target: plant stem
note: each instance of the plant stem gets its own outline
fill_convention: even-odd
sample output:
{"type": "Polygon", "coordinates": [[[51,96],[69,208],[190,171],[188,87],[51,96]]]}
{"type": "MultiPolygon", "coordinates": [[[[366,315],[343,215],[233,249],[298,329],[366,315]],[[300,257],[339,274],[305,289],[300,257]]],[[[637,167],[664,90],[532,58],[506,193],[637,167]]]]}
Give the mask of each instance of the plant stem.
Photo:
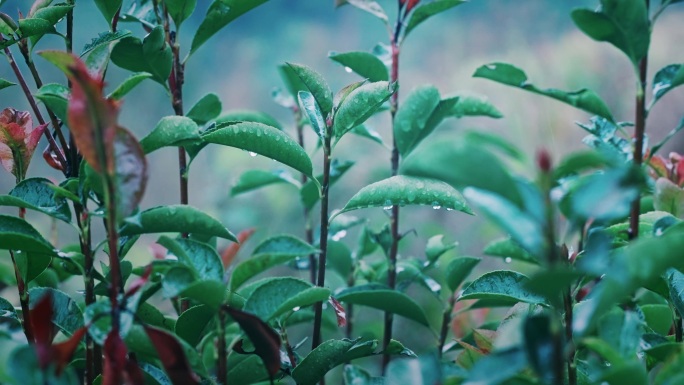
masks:
{"type": "MultiPolygon", "coordinates": [[[[400,207],[396,205],[392,206],[390,218],[392,242],[388,258],[388,270],[387,275],[388,285],[390,289],[394,290],[396,286],[396,266],[398,251],[398,245],[401,238],[399,231],[399,223],[400,207]]],[[[400,48],[398,44],[398,39],[401,31],[402,23],[401,18],[398,18],[395,30],[391,40],[392,59],[391,64],[391,83],[396,83],[399,79],[399,72],[398,74],[400,48]]],[[[383,345],[382,372],[383,376],[391,358],[390,354],[386,352],[388,346],[392,338],[393,314],[386,311],[384,318],[384,330],[383,345]]],[[[396,138],[393,137],[393,146],[391,156],[391,175],[396,177],[399,167],[399,151],[396,144],[396,138]]],[[[391,125],[394,126],[394,122],[398,106],[398,90],[390,98],[391,125]]]]}
{"type": "MultiPolygon", "coordinates": [[[[352,303],[348,303],[346,311],[346,320],[347,322],[345,332],[346,338],[352,339],[353,329],[353,312],[354,308],[352,303]]],[[[354,274],[352,270],[349,275],[347,283],[347,287],[353,287],[355,282],[354,278],[354,274]]]]}
{"type": "Polygon", "coordinates": [[[225,312],[220,308],[218,315],[218,344],[217,342],[218,357],[217,380],[220,385],[225,385],[227,382],[227,375],[228,371],[227,366],[227,348],[225,340],[225,325],[226,319],[225,312]]]}
{"type": "MultiPolygon", "coordinates": [[[[321,206],[320,229],[319,246],[321,251],[318,262],[318,269],[317,286],[324,287],[325,283],[326,262],[327,254],[329,210],[328,204],[329,200],[330,169],[331,161],[331,140],[330,135],[326,134],[324,141],[323,179],[321,189],[321,206]]],[[[314,306],[315,310],[314,323],[314,327],[312,339],[312,349],[315,349],[321,342],[322,310],[322,302],[317,302],[314,306]]]]}
{"type": "MultiPolygon", "coordinates": [[[[635,143],[633,157],[634,166],[641,167],[643,160],[643,153],[646,117],[647,115],[645,99],[645,95],[647,79],[648,54],[639,62],[639,75],[635,105],[635,143]]],[[[640,194],[632,203],[631,207],[629,235],[630,239],[637,239],[639,232],[640,198],[640,194]]],[[[646,1],[647,10],[649,7],[649,0],[646,1]]]]}
{"type": "Polygon", "coordinates": [[[576,350],[574,345],[573,336],[573,301],[571,291],[568,287],[564,294],[564,305],[565,309],[564,313],[565,329],[565,334],[566,342],[569,347],[567,354],[568,385],[577,385],[577,371],[575,361],[576,350]]]}
{"type": "Polygon", "coordinates": [[[20,305],[22,310],[22,324],[25,335],[29,344],[33,344],[35,342],[29,306],[29,296],[26,284],[21,275],[16,261],[14,251],[9,250],[14,269],[20,301],[20,305]]]}
{"type": "MultiPolygon", "coordinates": [[[[304,130],[304,126],[302,123],[302,118],[300,109],[295,105],[292,109],[295,121],[297,136],[299,145],[303,148],[305,148],[304,130]]],[[[303,214],[305,226],[305,238],[308,244],[313,244],[314,240],[313,233],[313,229],[309,220],[309,216],[310,212],[309,208],[305,206],[303,209],[303,214]]],[[[316,284],[316,254],[311,254],[308,256],[309,260],[309,264],[310,280],[312,284],[316,284]]],[[[303,173],[300,174],[300,179],[302,186],[308,181],[308,177],[303,173]]]]}
{"type": "Polygon", "coordinates": [[[437,353],[439,358],[442,358],[444,346],[448,335],[449,327],[451,323],[453,310],[455,303],[456,297],[455,293],[449,297],[448,301],[448,305],[443,314],[442,324],[440,333],[438,349],[437,353]]]}
{"type": "Polygon", "coordinates": [[[123,291],[123,283],[121,279],[121,272],[120,261],[118,255],[118,233],[116,213],[116,186],[112,177],[105,170],[103,174],[104,176],[107,192],[105,196],[105,201],[107,209],[107,215],[106,219],[107,227],[107,234],[109,250],[110,274],[110,284],[109,291],[111,305],[112,333],[118,333],[120,326],[120,313],[118,297],[119,293],[123,291]]]}

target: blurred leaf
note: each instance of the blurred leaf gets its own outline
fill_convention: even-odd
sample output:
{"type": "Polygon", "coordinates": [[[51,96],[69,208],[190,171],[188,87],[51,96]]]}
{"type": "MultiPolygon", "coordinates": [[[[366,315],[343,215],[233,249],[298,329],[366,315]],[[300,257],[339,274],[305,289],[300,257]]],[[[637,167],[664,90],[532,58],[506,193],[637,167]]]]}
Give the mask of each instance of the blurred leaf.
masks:
{"type": "Polygon", "coordinates": [[[640,309],[644,316],[645,323],[656,333],[663,335],[668,335],[672,325],[673,325],[673,313],[669,305],[663,304],[649,304],[640,306],[640,309]]]}
{"type": "Polygon", "coordinates": [[[481,259],[470,257],[457,257],[451,261],[447,267],[446,272],[447,282],[449,289],[454,293],[472,271],[476,265],[480,263],[481,259]]]}
{"type": "Polygon", "coordinates": [[[199,125],[203,125],[219,116],[221,112],[222,106],[220,98],[215,93],[209,93],[196,102],[185,115],[199,125]]]}
{"type": "Polygon", "coordinates": [[[346,99],[342,103],[335,115],[333,130],[336,142],[340,140],[342,136],[358,125],[363,123],[386,101],[390,98],[397,88],[396,83],[380,82],[368,83],[361,86],[352,91],[346,99]]]}
{"type": "Polygon", "coordinates": [[[108,24],[112,24],[113,19],[115,15],[120,9],[122,5],[123,0],[94,0],[95,3],[100,12],[105,18],[108,24]]]}
{"type": "Polygon", "coordinates": [[[354,304],[366,306],[392,313],[410,319],[423,325],[429,328],[429,323],[423,310],[413,299],[402,293],[380,284],[368,284],[347,288],[336,293],[336,297],[339,301],[354,304]]]}
{"type": "Polygon", "coordinates": [[[300,145],[286,134],[276,128],[259,123],[251,122],[243,122],[216,129],[203,135],[202,139],[207,142],[237,148],[256,153],[275,160],[291,167],[312,178],[313,167],[310,158],[300,145]]]}
{"type": "Polygon", "coordinates": [[[140,144],[134,136],[127,130],[121,127],[117,127],[116,135],[114,139],[114,154],[115,163],[116,191],[117,216],[118,222],[122,221],[136,210],[145,192],[148,176],[146,159],[140,144]]]}
{"type": "Polygon", "coordinates": [[[246,300],[243,310],[252,314],[265,321],[269,321],[281,315],[293,310],[312,305],[318,302],[326,301],[330,295],[330,290],[326,288],[316,287],[310,283],[299,279],[286,277],[272,279],[256,288],[246,300]]]}
{"type": "MultiPolygon", "coordinates": [[[[301,201],[305,208],[310,210],[320,199],[319,187],[314,181],[309,180],[301,188],[300,193],[301,201]]],[[[352,161],[339,161],[334,158],[331,164],[329,186],[333,186],[355,163],[352,161]]],[[[318,180],[322,180],[322,174],[315,177],[318,180]]]]}
{"type": "Polygon", "coordinates": [[[654,145],[651,149],[651,160],[654,159],[653,155],[654,155],[676,134],[683,129],[684,129],[684,119],[682,119],[679,124],[668,133],[661,141],[654,145]]]}
{"type": "MultiPolygon", "coordinates": [[[[108,299],[102,299],[87,306],[84,312],[84,321],[88,326],[88,333],[95,342],[99,345],[104,345],[105,341],[112,330],[111,304],[108,299]]],[[[119,321],[119,336],[125,337],[133,324],[133,313],[128,310],[135,311],[136,303],[134,307],[125,311],[121,313],[119,321]]],[[[126,308],[129,308],[128,303],[126,308]]]]}
{"type": "Polygon", "coordinates": [[[214,236],[234,241],[236,240],[235,236],[218,221],[207,214],[193,207],[186,205],[170,205],[168,206],[160,206],[142,211],[134,217],[129,218],[127,223],[121,228],[120,235],[127,236],[141,234],[171,232],[199,234],[210,236],[214,236]]]}
{"type": "Polygon", "coordinates": [[[486,96],[472,93],[456,93],[448,97],[451,98],[457,98],[457,102],[453,105],[449,111],[449,115],[456,118],[467,117],[474,117],[483,116],[498,119],[504,117],[501,113],[489,100],[486,96]]]}
{"type": "Polygon", "coordinates": [[[210,6],[195,35],[192,40],[191,49],[189,54],[191,55],[211,37],[224,27],[242,15],[264,3],[269,0],[214,0],[210,6]]]}
{"type": "MultiPolygon", "coordinates": [[[[519,383],[514,381],[513,377],[527,366],[527,362],[525,354],[521,349],[514,348],[505,350],[497,351],[479,360],[475,363],[463,385],[494,385],[503,384],[518,385],[519,383]]],[[[520,385],[526,385],[526,382],[521,382],[520,385]]]]}
{"type": "Polygon", "coordinates": [[[659,70],[654,77],[652,86],[653,98],[652,105],[664,95],[673,89],[683,84],[684,84],[684,66],[681,64],[672,64],[667,66],[666,66],[659,70]]]}
{"type": "Polygon", "coordinates": [[[470,214],[472,213],[460,193],[446,183],[432,179],[403,176],[399,175],[377,182],[364,187],[352,197],[342,210],[337,214],[363,208],[376,207],[382,207],[386,208],[396,205],[402,206],[407,205],[424,205],[431,206],[435,209],[444,208],[448,211],[457,210],[470,214]]]}
{"type": "Polygon", "coordinates": [[[301,239],[287,234],[283,234],[270,237],[262,242],[254,249],[253,254],[292,255],[298,255],[316,253],[320,251],[301,239]]]}
{"type": "Polygon", "coordinates": [[[173,335],[163,330],[149,326],[145,326],[144,328],[147,335],[157,351],[160,360],[170,380],[175,384],[200,384],[199,379],[192,369],[189,363],[182,346],[173,335]]]}
{"type": "Polygon", "coordinates": [[[270,376],[273,377],[280,369],[280,354],[281,340],[279,334],[275,331],[266,323],[257,317],[253,315],[225,305],[223,308],[240,326],[251,341],[255,349],[254,354],[258,355],[262,360],[264,365],[267,369],[270,376]]]}
{"type": "Polygon", "coordinates": [[[556,266],[539,271],[533,274],[530,278],[525,287],[531,292],[546,297],[549,303],[560,308],[563,304],[561,302],[562,294],[567,292],[571,286],[581,281],[585,274],[568,267],[556,266]]]}
{"type": "Polygon", "coordinates": [[[431,17],[461,4],[465,2],[464,0],[438,0],[431,2],[422,4],[415,9],[409,20],[404,33],[405,38],[413,29],[426,20],[431,17]]]}
{"type": "Polygon", "coordinates": [[[529,278],[522,274],[512,271],[501,270],[486,273],[468,285],[458,299],[459,301],[469,299],[507,299],[534,304],[547,304],[546,299],[532,292],[527,289],[529,278]]]}
{"type": "Polygon", "coordinates": [[[252,122],[261,123],[282,130],[282,127],[276,119],[269,115],[261,111],[243,110],[230,110],[222,113],[219,117],[215,119],[216,124],[218,125],[222,123],[237,122],[252,122]]]}
{"type": "Polygon", "coordinates": [[[371,82],[384,81],[389,81],[389,74],[386,66],[378,57],[370,53],[355,51],[353,52],[347,52],[343,53],[331,52],[328,55],[329,58],[345,67],[354,72],[363,78],[367,79],[371,82]]]}
{"type": "Polygon", "coordinates": [[[182,146],[187,143],[200,140],[199,126],[194,121],[187,117],[179,116],[166,116],[161,119],[152,131],[140,141],[143,150],[146,155],[163,147],[176,146],[182,146]]]}
{"type": "Polygon", "coordinates": [[[113,91],[107,96],[110,99],[116,100],[120,100],[134,88],[144,80],[153,77],[153,75],[147,72],[140,72],[132,74],[127,78],[113,91]]]}
{"type": "Polygon", "coordinates": [[[231,189],[230,194],[231,196],[235,196],[247,192],[275,184],[288,184],[300,188],[302,184],[297,180],[288,172],[284,170],[269,171],[259,170],[248,170],[241,175],[231,189]]]}
{"type": "Polygon", "coordinates": [[[190,17],[195,9],[198,0],[164,0],[164,4],[165,4],[168,10],[169,14],[173,20],[177,30],[184,21],[190,17]]]}
{"type": "Polygon", "coordinates": [[[194,270],[182,265],[170,268],[165,274],[162,281],[162,286],[165,297],[170,298],[178,296],[184,296],[209,306],[216,311],[224,302],[226,290],[225,284],[220,281],[209,279],[202,280],[194,270]]]}
{"type": "Polygon", "coordinates": [[[208,331],[209,324],[214,318],[215,314],[215,310],[206,305],[198,305],[190,308],[182,313],[178,318],[175,325],[174,331],[177,336],[185,341],[192,346],[197,346],[197,345],[208,331]]]}
{"type": "Polygon", "coordinates": [[[599,150],[611,163],[620,164],[632,159],[633,153],[633,145],[630,140],[621,137],[620,133],[625,131],[626,123],[614,123],[606,119],[594,115],[590,120],[589,124],[576,123],[577,125],[589,133],[587,137],[583,138],[582,142],[593,148],[599,150]]]}
{"type": "Polygon", "coordinates": [[[256,228],[249,228],[239,232],[237,236],[239,243],[235,243],[231,244],[227,247],[221,252],[221,259],[223,263],[224,268],[227,268],[232,265],[232,263],[242,247],[249,240],[256,230],[256,228]]]}
{"type": "Polygon", "coordinates": [[[675,385],[683,381],[684,381],[684,373],[682,373],[681,368],[684,363],[684,353],[680,352],[678,355],[673,358],[662,367],[655,376],[654,385],[675,385]]]}
{"type": "Polygon", "coordinates": [[[42,254],[55,255],[55,248],[46,240],[42,236],[34,227],[24,220],[16,217],[4,215],[0,215],[0,249],[38,253],[42,254]]]}
{"type": "Polygon", "coordinates": [[[533,255],[529,253],[509,237],[493,240],[487,245],[483,251],[485,255],[504,258],[508,262],[511,260],[521,261],[537,265],[539,264],[539,259],[533,255]]]}
{"type": "Polygon", "coordinates": [[[553,171],[553,178],[557,180],[582,173],[582,172],[594,169],[599,169],[610,164],[610,162],[605,155],[597,151],[589,150],[572,153],[562,159],[553,171]]]}
{"type": "Polygon", "coordinates": [[[657,210],[669,212],[674,216],[680,218],[684,218],[684,189],[676,185],[676,184],[665,178],[659,178],[656,182],[653,198],[654,208],[657,210]]]}
{"type": "Polygon", "coordinates": [[[185,238],[173,239],[166,236],[162,236],[157,241],[158,244],[168,249],[172,254],[176,256],[181,263],[193,269],[201,280],[209,280],[222,281],[223,278],[224,268],[220,257],[214,248],[205,243],[185,238]]]}
{"type": "Polygon", "coordinates": [[[344,366],[343,377],[343,385],[384,385],[384,379],[381,377],[374,377],[366,370],[359,366],[348,364],[344,366]]]}
{"type": "Polygon", "coordinates": [[[385,23],[389,23],[388,18],[385,12],[378,2],[371,0],[343,0],[343,1],[352,5],[357,8],[369,13],[383,21],[385,23]]]}
{"type": "Polygon", "coordinates": [[[527,76],[522,70],[510,64],[504,63],[492,63],[479,67],[476,71],[473,76],[489,79],[503,84],[519,88],[555,99],[592,114],[601,116],[612,122],[614,121],[613,116],[603,100],[593,91],[586,89],[571,92],[567,92],[555,89],[541,89],[529,83],[527,76]]]}
{"type": "Polygon", "coordinates": [[[79,56],[83,57],[90,52],[96,49],[105,45],[109,46],[111,42],[112,43],[130,35],[132,31],[124,30],[114,32],[108,31],[100,33],[97,37],[93,38],[90,43],[88,43],[84,46],[83,51],[79,56]]]}
{"type": "Polygon", "coordinates": [[[580,30],[596,41],[609,42],[628,56],[635,68],[641,59],[647,55],[650,41],[651,26],[649,20],[648,9],[645,2],[637,0],[601,0],[601,8],[596,11],[585,9],[576,9],[571,14],[573,20],[580,30]]]}
{"type": "Polygon", "coordinates": [[[438,258],[448,251],[458,246],[458,242],[456,242],[445,244],[444,241],[444,234],[440,234],[432,237],[428,239],[425,250],[426,257],[429,262],[436,262],[438,258]]]}
{"type": "Polygon", "coordinates": [[[299,105],[302,107],[308,119],[309,123],[319,139],[324,140],[328,131],[326,122],[313,95],[309,92],[305,91],[299,91],[298,96],[299,105]]]}
{"type": "Polygon", "coordinates": [[[680,270],[674,269],[669,269],[667,272],[667,282],[669,289],[670,295],[669,299],[679,314],[684,314],[684,274],[680,270]]]}
{"type": "Polygon", "coordinates": [[[49,21],[45,19],[39,18],[25,18],[19,20],[18,23],[20,35],[22,39],[31,37],[40,36],[54,31],[53,24],[49,21]]]}
{"type": "Polygon", "coordinates": [[[75,300],[65,293],[56,289],[44,287],[34,288],[29,290],[29,296],[30,300],[29,304],[31,308],[35,307],[44,296],[51,296],[52,312],[52,323],[63,332],[67,335],[71,336],[84,326],[83,314],[75,300]]]}
{"type": "Polygon", "coordinates": [[[67,107],[70,90],[64,85],[53,83],[48,83],[39,88],[35,95],[36,98],[44,103],[46,107],[53,111],[58,118],[64,122],[67,122],[67,107]]]}
{"type": "Polygon", "coordinates": [[[373,355],[378,343],[377,340],[363,341],[342,339],[344,340],[329,340],[323,342],[306,356],[295,368],[292,372],[293,379],[300,385],[314,385],[322,379],[328,371],[341,364],[355,359],[373,355]]]}
{"type": "Polygon", "coordinates": [[[325,119],[333,109],[333,97],[331,89],[323,77],[318,73],[309,67],[303,65],[292,63],[286,63],[288,67],[297,77],[303,86],[305,90],[309,91],[314,97],[325,119]]]}
{"type": "Polygon", "coordinates": [[[531,315],[526,318],[524,322],[524,328],[525,348],[529,363],[544,383],[552,383],[556,377],[556,373],[563,373],[562,367],[564,359],[562,352],[557,350],[555,346],[557,340],[561,338],[560,333],[560,325],[552,325],[553,320],[546,314],[540,314],[538,315],[531,315]]]}
{"type": "Polygon", "coordinates": [[[57,219],[70,223],[71,219],[71,211],[65,198],[59,195],[52,189],[48,186],[55,185],[49,180],[45,178],[28,178],[20,182],[10,191],[8,195],[0,195],[0,206],[10,206],[24,208],[38,211],[57,219]]]}
{"type": "Polygon", "coordinates": [[[435,109],[440,105],[440,94],[436,87],[429,85],[424,85],[411,91],[397,111],[394,120],[394,126],[393,130],[397,148],[404,157],[434,130],[436,124],[428,124],[435,113],[435,109]]]}
{"type": "Polygon", "coordinates": [[[361,137],[363,137],[375,142],[387,148],[387,146],[380,135],[377,131],[366,124],[362,124],[353,128],[350,132],[351,133],[361,137]]]}

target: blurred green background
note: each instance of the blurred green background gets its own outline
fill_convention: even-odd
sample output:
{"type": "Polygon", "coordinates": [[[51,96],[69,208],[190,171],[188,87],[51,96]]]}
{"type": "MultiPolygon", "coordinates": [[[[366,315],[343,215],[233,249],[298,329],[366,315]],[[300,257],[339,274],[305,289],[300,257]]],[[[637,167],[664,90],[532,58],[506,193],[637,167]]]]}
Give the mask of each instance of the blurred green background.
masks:
{"type": "MultiPolygon", "coordinates": [[[[535,85],[569,90],[590,87],[604,98],[618,120],[631,121],[636,82],[627,58],[614,47],[593,41],[574,28],[568,12],[575,7],[596,7],[598,0],[540,0],[496,1],[474,0],[431,19],[410,35],[403,45],[400,67],[400,101],[412,88],[425,83],[435,84],[444,95],[465,90],[487,95],[506,117],[499,120],[467,118],[445,122],[433,140],[454,140],[453,134],[466,129],[486,130],[505,137],[527,154],[527,161],[510,165],[518,172],[532,176],[534,151],[545,146],[557,161],[568,152],[582,148],[583,132],[574,122],[589,120],[587,115],[555,101],[470,76],[478,66],[495,61],[507,61],[524,69],[535,85]]],[[[272,0],[235,21],[210,40],[187,62],[184,95],[186,110],[208,92],[219,94],[225,111],[237,109],[261,110],[275,116],[292,135],[293,118],[290,112],[271,101],[272,89],[283,86],[275,67],[287,61],[307,64],[323,74],[335,91],[358,78],[327,58],[329,51],[371,50],[378,42],[388,43],[387,31],[377,19],[348,5],[335,9],[332,0],[272,0]]],[[[190,203],[220,218],[234,233],[253,226],[259,230],[243,252],[244,258],[261,237],[285,232],[303,237],[303,220],[297,190],[285,184],[232,198],[229,189],[243,171],[256,168],[275,169],[286,167],[232,148],[209,147],[193,162],[190,174],[190,203]]],[[[421,256],[427,238],[443,232],[448,240],[460,241],[459,253],[480,256],[483,245],[500,234],[477,218],[454,212],[421,207],[402,209],[401,231],[416,230],[402,245],[402,255],[421,256]]],[[[357,162],[331,193],[331,209],[339,209],[363,185],[389,176],[389,150],[357,136],[346,136],[336,149],[336,158],[357,162]]],[[[168,93],[159,85],[147,80],[124,99],[120,122],[140,138],[147,134],[161,117],[173,114],[168,93]]],[[[671,6],[655,26],[650,53],[649,78],[664,65],[684,62],[684,5],[671,6]]],[[[176,150],[168,148],[148,156],[150,180],[142,208],[179,202],[176,150]]],[[[646,126],[652,142],[657,142],[684,117],[684,89],[671,92],[654,108],[646,126]]],[[[74,49],[78,54],[86,43],[108,27],[91,0],[76,0],[74,49]]],[[[74,242],[74,231],[60,224],[56,232],[41,214],[29,213],[29,220],[60,246],[74,242]]],[[[199,0],[197,10],[180,31],[181,51],[185,53],[210,1],[199,0]]],[[[18,86],[0,91],[0,107],[29,108],[18,86]]],[[[59,182],[63,176],[45,165],[38,151],[29,170],[29,176],[47,176],[59,182]]],[[[130,256],[136,266],[153,258],[147,247],[156,237],[141,240],[130,256]]],[[[45,83],[65,81],[62,76],[41,58],[35,58],[45,83]]],[[[26,15],[32,1],[8,0],[0,10],[16,18],[18,9],[26,15]]],[[[372,119],[370,123],[388,142],[391,134],[387,112],[372,119]]],[[[372,227],[379,229],[387,219],[382,209],[353,212],[370,219],[372,227]]],[[[129,74],[111,64],[106,79],[110,91],[129,74]]],[[[64,47],[58,37],[46,35],[35,50],[64,47]]],[[[6,194],[14,185],[14,176],[0,172],[0,193],[6,194]]],[[[313,132],[307,129],[307,149],[320,167],[320,153],[314,153],[313,132]]],[[[16,80],[4,58],[0,68],[0,78],[16,80]]],[[[119,28],[132,30],[140,38],[145,32],[136,25],[123,23],[119,28]]],[[[674,141],[665,149],[683,152],[682,141],[674,141]]],[[[392,14],[396,0],[378,0],[392,14]]],[[[352,247],[357,242],[353,231],[346,237],[352,247]]],[[[489,261],[481,267],[491,268],[503,262],[489,261]]],[[[426,305],[434,312],[440,307],[437,302],[426,305]]],[[[18,50],[13,47],[14,56],[21,62],[18,50]]],[[[14,209],[0,209],[2,213],[14,213],[14,209]]],[[[293,273],[305,279],[306,271],[293,273]]],[[[5,253],[0,258],[5,264],[9,259],[5,253]]],[[[4,289],[3,297],[15,294],[4,289]]],[[[19,63],[26,76],[29,71],[19,63]]]]}

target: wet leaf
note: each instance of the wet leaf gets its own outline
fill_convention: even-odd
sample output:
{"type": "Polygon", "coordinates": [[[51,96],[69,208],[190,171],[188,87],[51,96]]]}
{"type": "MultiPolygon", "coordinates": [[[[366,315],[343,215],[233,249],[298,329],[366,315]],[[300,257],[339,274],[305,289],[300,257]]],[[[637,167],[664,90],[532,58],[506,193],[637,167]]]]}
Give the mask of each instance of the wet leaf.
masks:
{"type": "Polygon", "coordinates": [[[234,241],[236,240],[235,236],[218,221],[207,214],[193,207],[186,205],[171,205],[169,206],[160,206],[143,211],[133,217],[129,218],[127,223],[121,228],[120,235],[125,236],[154,233],[173,232],[183,233],[186,232],[193,234],[209,236],[214,236],[234,241]]]}
{"type": "Polygon", "coordinates": [[[311,93],[306,91],[299,91],[298,96],[299,105],[300,105],[305,113],[312,128],[318,137],[322,140],[324,140],[328,131],[326,122],[318,106],[318,104],[311,93]]]}
{"type": "Polygon", "coordinates": [[[419,6],[415,9],[408,22],[404,34],[405,38],[416,27],[431,17],[466,2],[463,0],[439,0],[436,1],[425,3],[419,6]]]}
{"type": "Polygon", "coordinates": [[[168,116],[162,118],[151,132],[140,141],[140,143],[145,155],[164,147],[174,146],[178,147],[193,142],[201,140],[198,126],[194,121],[187,117],[177,116],[168,116]]]}
{"type": "Polygon", "coordinates": [[[398,109],[394,119],[394,135],[397,147],[402,155],[405,156],[433,131],[437,124],[429,124],[436,108],[440,105],[440,94],[436,87],[429,85],[425,85],[412,90],[398,109]]]}
{"type": "Polygon", "coordinates": [[[357,88],[348,95],[335,114],[334,121],[333,131],[335,138],[335,142],[339,141],[344,135],[355,127],[363,123],[381,107],[383,103],[387,101],[396,90],[397,87],[395,83],[391,84],[382,80],[381,82],[367,83],[357,88]]]}
{"type": "Polygon", "coordinates": [[[208,331],[208,326],[215,316],[215,310],[209,306],[205,305],[198,305],[190,308],[182,313],[178,318],[176,322],[174,331],[178,337],[184,340],[191,346],[197,346],[197,345],[208,331]]]}
{"type": "Polygon", "coordinates": [[[492,104],[486,96],[473,93],[457,93],[449,96],[448,98],[457,98],[457,102],[449,109],[449,116],[457,118],[468,117],[474,117],[483,116],[498,119],[503,117],[502,113],[492,104]]]}
{"type": "Polygon", "coordinates": [[[367,284],[344,289],[336,293],[336,297],[339,301],[354,304],[366,306],[395,314],[410,319],[423,325],[429,328],[429,323],[423,309],[412,299],[405,294],[391,289],[383,285],[377,284],[367,284]]]}
{"type": "Polygon", "coordinates": [[[222,113],[219,117],[215,119],[216,124],[219,125],[223,123],[236,122],[252,122],[261,123],[282,130],[281,124],[274,118],[272,116],[260,111],[246,110],[230,110],[222,113]]]}
{"type": "Polygon", "coordinates": [[[667,66],[666,66],[659,70],[654,77],[652,86],[653,98],[652,104],[658,100],[671,90],[683,84],[684,84],[684,66],[681,64],[672,64],[667,66]]]}
{"type": "Polygon", "coordinates": [[[344,0],[345,2],[350,4],[364,11],[369,13],[383,21],[385,23],[389,23],[388,18],[385,12],[378,2],[371,0],[344,0]]]}
{"type": "Polygon", "coordinates": [[[46,240],[42,236],[34,227],[24,220],[16,217],[4,215],[0,215],[0,249],[10,250],[51,255],[55,255],[55,248],[46,240]]]}
{"type": "Polygon", "coordinates": [[[189,267],[196,273],[198,278],[202,280],[209,280],[222,281],[224,269],[220,257],[214,248],[205,243],[185,238],[181,238],[173,239],[166,236],[163,236],[158,239],[157,243],[168,249],[170,253],[176,256],[180,262],[189,267]]]}
{"type": "Polygon", "coordinates": [[[546,298],[533,293],[527,289],[527,285],[529,278],[522,274],[512,271],[500,270],[502,271],[493,271],[486,273],[474,281],[468,286],[464,290],[458,301],[469,299],[494,299],[511,300],[535,304],[546,304],[546,298]]]}
{"type": "Polygon", "coordinates": [[[297,77],[305,89],[313,95],[323,116],[326,117],[333,109],[333,97],[331,89],[323,77],[318,73],[309,67],[303,65],[292,63],[286,63],[289,68],[297,77]]]}
{"type": "Polygon", "coordinates": [[[525,250],[518,244],[509,237],[506,237],[490,242],[483,251],[485,255],[503,258],[508,262],[512,260],[521,261],[537,265],[539,264],[539,259],[525,250]]]}
{"type": "Polygon", "coordinates": [[[210,279],[202,280],[192,268],[181,265],[170,268],[164,275],[162,282],[163,293],[166,298],[171,298],[180,296],[189,298],[209,306],[216,311],[224,301],[226,290],[225,284],[221,281],[210,279]]]}
{"type": "Polygon", "coordinates": [[[444,241],[444,234],[440,234],[432,237],[428,239],[426,246],[425,251],[426,256],[429,262],[436,262],[442,255],[448,251],[453,249],[458,246],[458,242],[456,242],[445,244],[444,241]]]}
{"type": "Polygon", "coordinates": [[[30,303],[30,307],[34,307],[40,302],[43,297],[47,296],[51,296],[52,314],[52,323],[68,336],[74,335],[79,329],[85,326],[83,320],[83,314],[75,300],[65,293],[59,290],[45,287],[40,288],[33,288],[29,290],[30,303]]]}
{"type": "Polygon", "coordinates": [[[121,99],[139,84],[144,80],[153,77],[153,75],[147,72],[138,72],[132,74],[127,78],[113,91],[107,96],[110,99],[117,100],[121,99]]]}
{"type": "Polygon", "coordinates": [[[280,370],[280,351],[281,343],[280,336],[267,324],[256,316],[231,307],[225,306],[223,308],[240,326],[253,344],[255,349],[254,353],[261,358],[271,378],[280,370]]]}
{"type": "Polygon", "coordinates": [[[199,125],[203,125],[219,116],[222,108],[222,104],[217,94],[209,93],[201,98],[196,104],[191,107],[186,116],[194,121],[199,125]]]}
{"type": "Polygon", "coordinates": [[[341,364],[355,359],[373,355],[378,343],[376,340],[363,341],[342,339],[344,340],[329,340],[322,343],[307,355],[295,368],[292,372],[293,379],[300,385],[314,385],[320,381],[325,375],[330,370],[341,364]]]}
{"type": "Polygon", "coordinates": [[[215,34],[224,27],[242,15],[264,3],[269,0],[254,0],[250,1],[238,0],[215,0],[211,4],[194,37],[192,41],[190,53],[191,55],[215,34]]]}
{"type": "Polygon", "coordinates": [[[292,176],[289,172],[282,170],[271,171],[257,170],[249,170],[240,175],[240,176],[231,189],[230,195],[234,196],[268,186],[276,184],[288,184],[300,188],[302,184],[292,176]]]}
{"type": "Polygon", "coordinates": [[[120,9],[123,1],[121,0],[94,0],[95,3],[100,12],[105,18],[108,24],[112,24],[113,19],[115,15],[120,9]]]}
{"type": "Polygon", "coordinates": [[[254,290],[246,300],[243,310],[252,314],[265,321],[269,321],[281,315],[293,310],[313,305],[318,302],[326,301],[330,295],[330,290],[326,288],[316,287],[310,283],[299,279],[287,277],[271,279],[254,290]]]}
{"type": "Polygon", "coordinates": [[[123,38],[131,35],[131,31],[125,30],[121,30],[114,32],[108,31],[100,33],[97,37],[93,38],[90,43],[88,43],[84,46],[83,50],[80,55],[82,57],[94,50],[105,45],[109,46],[110,44],[119,40],[123,38]]]}
{"type": "Polygon", "coordinates": [[[455,292],[470,274],[476,265],[480,263],[481,259],[470,257],[457,257],[451,261],[447,267],[446,271],[447,285],[452,292],[455,292]]]}
{"type": "Polygon", "coordinates": [[[384,81],[389,81],[389,74],[386,66],[378,57],[371,53],[355,51],[342,53],[330,52],[328,55],[329,58],[345,67],[354,72],[363,78],[367,79],[371,82],[384,81]]]}
{"type": "Polygon", "coordinates": [[[65,198],[49,187],[54,185],[50,180],[43,178],[28,178],[18,184],[6,195],[0,195],[0,206],[10,206],[24,208],[38,211],[57,219],[70,223],[71,219],[71,211],[65,198]]]}

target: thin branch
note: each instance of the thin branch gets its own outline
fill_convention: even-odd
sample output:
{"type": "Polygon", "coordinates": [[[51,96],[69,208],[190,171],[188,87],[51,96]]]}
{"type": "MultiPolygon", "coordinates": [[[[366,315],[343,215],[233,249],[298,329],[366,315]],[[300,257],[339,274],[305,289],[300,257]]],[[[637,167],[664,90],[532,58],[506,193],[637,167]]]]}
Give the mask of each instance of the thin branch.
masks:
{"type": "MultiPolygon", "coordinates": [[[[317,286],[324,287],[325,283],[325,277],[327,253],[329,222],[329,191],[330,177],[331,155],[331,140],[330,135],[326,134],[324,141],[324,152],[323,179],[321,187],[322,192],[321,197],[320,235],[319,238],[319,247],[321,251],[318,262],[318,267],[317,286]]],[[[312,349],[315,349],[321,342],[322,312],[322,302],[319,302],[314,305],[315,312],[314,319],[314,327],[312,341],[312,349]]]]}

